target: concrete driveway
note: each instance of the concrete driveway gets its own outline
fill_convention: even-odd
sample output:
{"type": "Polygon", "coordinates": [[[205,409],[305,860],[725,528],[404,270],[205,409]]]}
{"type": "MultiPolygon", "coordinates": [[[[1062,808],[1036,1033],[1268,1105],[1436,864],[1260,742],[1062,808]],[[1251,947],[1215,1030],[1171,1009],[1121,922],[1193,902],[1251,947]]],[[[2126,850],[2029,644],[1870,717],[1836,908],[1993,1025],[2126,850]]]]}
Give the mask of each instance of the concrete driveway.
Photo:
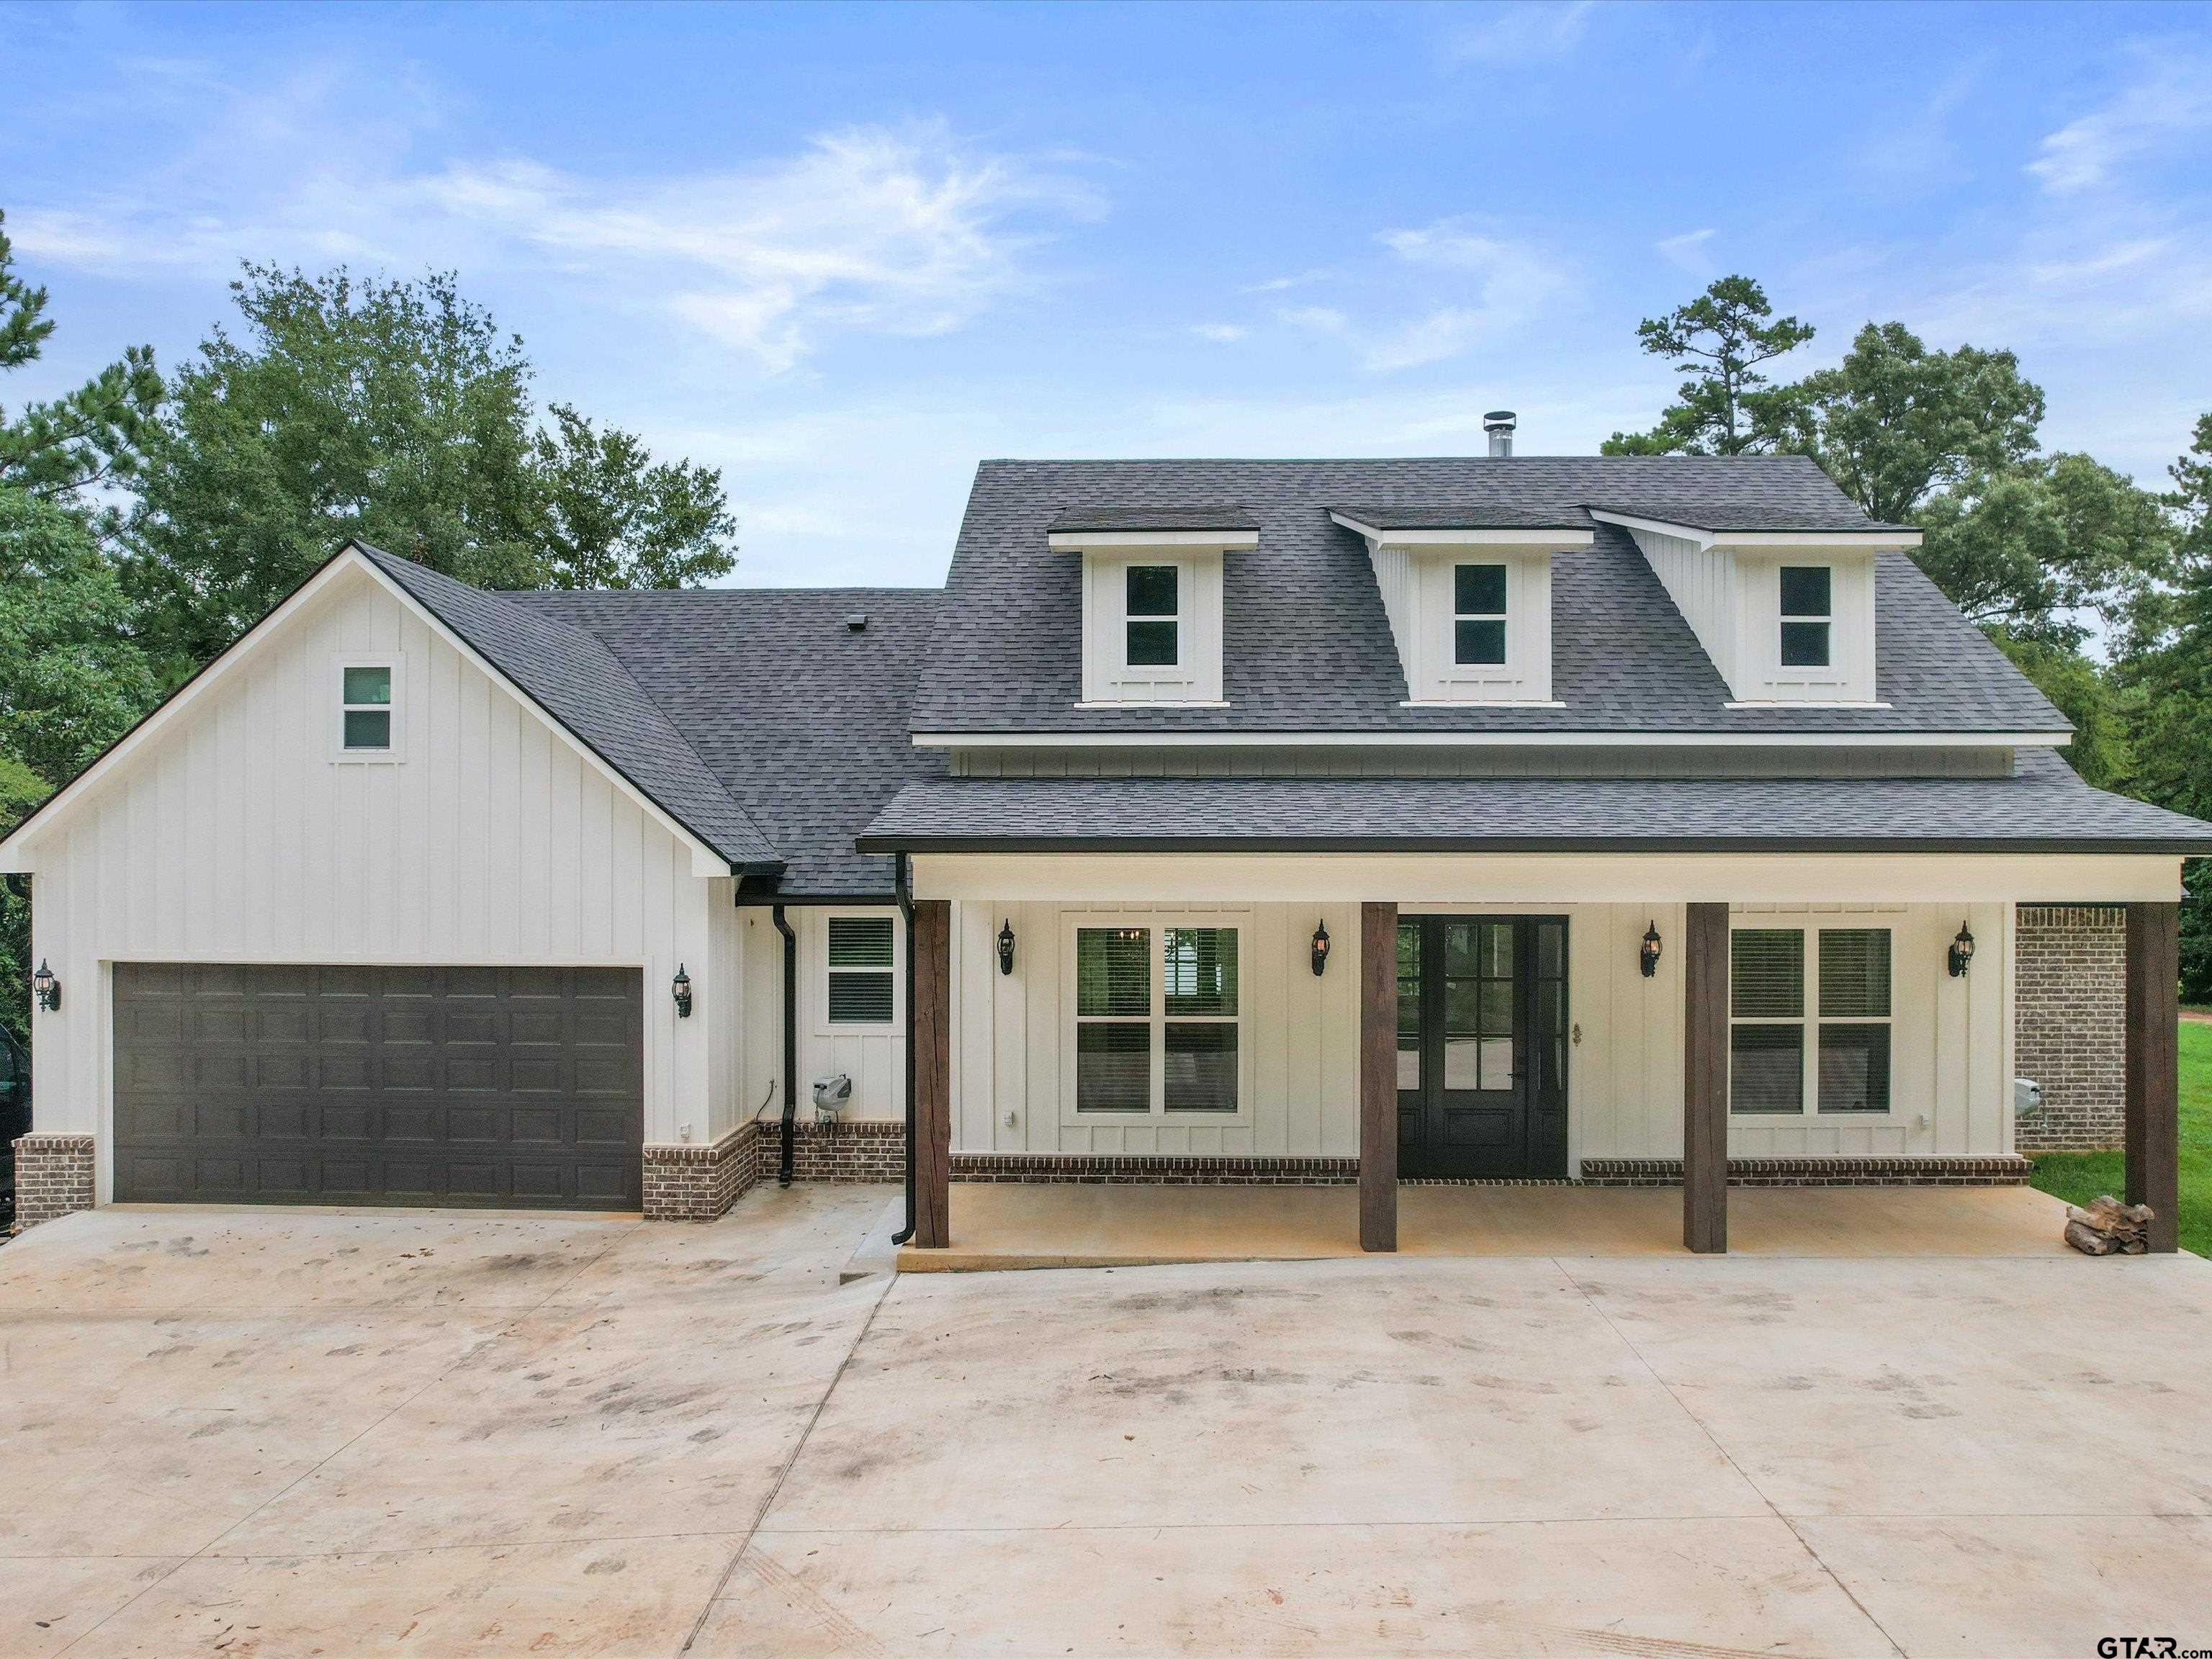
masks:
{"type": "Polygon", "coordinates": [[[2212,1640],[2212,1267],[2198,1260],[1375,1260],[839,1280],[888,1189],[760,1191],[711,1228],[503,1216],[103,1212],[40,1228],[0,1253],[0,1654],[935,1654],[2085,1655],[2108,1634],[2212,1640]]]}

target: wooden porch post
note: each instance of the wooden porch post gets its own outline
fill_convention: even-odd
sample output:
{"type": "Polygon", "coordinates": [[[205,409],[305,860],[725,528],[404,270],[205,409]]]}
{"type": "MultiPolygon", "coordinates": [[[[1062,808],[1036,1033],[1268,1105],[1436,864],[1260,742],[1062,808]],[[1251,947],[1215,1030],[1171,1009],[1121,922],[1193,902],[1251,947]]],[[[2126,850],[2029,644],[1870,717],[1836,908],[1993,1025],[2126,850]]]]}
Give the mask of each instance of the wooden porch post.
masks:
{"type": "Polygon", "coordinates": [[[918,900],[914,902],[913,973],[915,1113],[915,1246],[941,1249],[949,1243],[950,1091],[951,1031],[950,905],[947,901],[918,900]]]}
{"type": "Polygon", "coordinates": [[[1729,940],[1729,911],[1727,903],[1692,903],[1686,906],[1684,951],[1685,1011],[1685,1078],[1683,1155],[1684,1243],[1692,1253],[1727,1252],[1727,1169],[1729,940]]]}
{"type": "Polygon", "coordinates": [[[2127,1202],[2148,1206],[2154,1215],[2148,1227],[2148,1247],[2151,1252],[2173,1253],[2178,1248],[2178,904],[2130,903],[2126,908],[2124,1054],[2124,1160],[2127,1202]]]}
{"type": "Polygon", "coordinates": [[[1373,1252],[1395,1252],[1397,1248],[1397,907],[1392,903],[1363,904],[1360,960],[1361,996],[1359,1213],[1361,1249],[1373,1252]]]}

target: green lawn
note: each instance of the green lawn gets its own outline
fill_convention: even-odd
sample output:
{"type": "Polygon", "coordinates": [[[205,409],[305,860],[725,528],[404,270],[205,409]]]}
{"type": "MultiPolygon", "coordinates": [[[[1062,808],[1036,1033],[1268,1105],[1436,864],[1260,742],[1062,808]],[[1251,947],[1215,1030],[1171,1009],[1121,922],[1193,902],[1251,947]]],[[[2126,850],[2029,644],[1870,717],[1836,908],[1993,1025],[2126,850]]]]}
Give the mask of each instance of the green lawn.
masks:
{"type": "MultiPolygon", "coordinates": [[[[2184,1021],[2179,1027],[2179,1243],[2182,1249],[2212,1257],[2212,1024],[2184,1021]]],[[[2101,1192],[2124,1198],[2124,1155],[2117,1152],[2045,1155],[2036,1158],[2033,1185],[2070,1202],[2083,1206],[2101,1192]]]]}

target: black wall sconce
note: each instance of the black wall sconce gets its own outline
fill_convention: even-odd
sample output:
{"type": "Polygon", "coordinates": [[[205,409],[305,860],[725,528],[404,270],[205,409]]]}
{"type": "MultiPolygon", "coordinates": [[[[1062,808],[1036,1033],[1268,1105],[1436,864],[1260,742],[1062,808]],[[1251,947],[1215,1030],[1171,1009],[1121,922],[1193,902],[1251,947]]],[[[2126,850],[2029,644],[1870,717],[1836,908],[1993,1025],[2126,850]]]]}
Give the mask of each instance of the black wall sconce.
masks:
{"type": "Polygon", "coordinates": [[[1948,965],[1950,976],[1954,978],[1966,976],[1975,952],[1975,940],[1963,921],[1961,927],[1949,946],[1948,955],[1948,965]]]}
{"type": "Polygon", "coordinates": [[[1311,940],[1311,966],[1313,974],[1317,977],[1323,975],[1331,948],[1331,940],[1324,922],[1318,922],[1311,940]]]}
{"type": "Polygon", "coordinates": [[[1642,975],[1648,979],[1655,976],[1662,951],[1661,936],[1656,928],[1656,919],[1649,923],[1646,933],[1642,939],[1639,953],[1639,964],[1642,975]]]}
{"type": "Polygon", "coordinates": [[[679,962],[679,967],[671,983],[672,994],[679,1018],[690,1018],[693,1009],[693,995],[691,983],[683,964],[679,962]]]}
{"type": "Polygon", "coordinates": [[[1016,948],[1016,937],[1011,927],[1010,919],[1004,919],[996,940],[998,960],[1002,975],[1011,975],[1014,969],[1016,948]]]}
{"type": "Polygon", "coordinates": [[[37,1006],[46,1012],[58,1012],[61,1003],[61,985],[43,957],[32,979],[32,985],[37,1006]]]}

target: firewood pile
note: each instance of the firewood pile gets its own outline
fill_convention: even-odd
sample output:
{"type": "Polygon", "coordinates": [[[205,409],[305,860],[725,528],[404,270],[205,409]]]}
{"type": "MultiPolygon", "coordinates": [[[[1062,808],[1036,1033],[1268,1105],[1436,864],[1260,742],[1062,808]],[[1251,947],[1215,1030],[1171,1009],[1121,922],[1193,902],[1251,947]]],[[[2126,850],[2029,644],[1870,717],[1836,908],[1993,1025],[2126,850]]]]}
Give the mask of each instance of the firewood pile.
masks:
{"type": "Polygon", "coordinates": [[[2109,1194],[2098,1196],[2086,1209],[2068,1206],[2064,1237],[2069,1245],[2086,1254],[2100,1256],[2114,1254],[2138,1255],[2147,1253],[2148,1226],[2154,1213],[2148,1206],[2125,1206],[2109,1194]]]}

